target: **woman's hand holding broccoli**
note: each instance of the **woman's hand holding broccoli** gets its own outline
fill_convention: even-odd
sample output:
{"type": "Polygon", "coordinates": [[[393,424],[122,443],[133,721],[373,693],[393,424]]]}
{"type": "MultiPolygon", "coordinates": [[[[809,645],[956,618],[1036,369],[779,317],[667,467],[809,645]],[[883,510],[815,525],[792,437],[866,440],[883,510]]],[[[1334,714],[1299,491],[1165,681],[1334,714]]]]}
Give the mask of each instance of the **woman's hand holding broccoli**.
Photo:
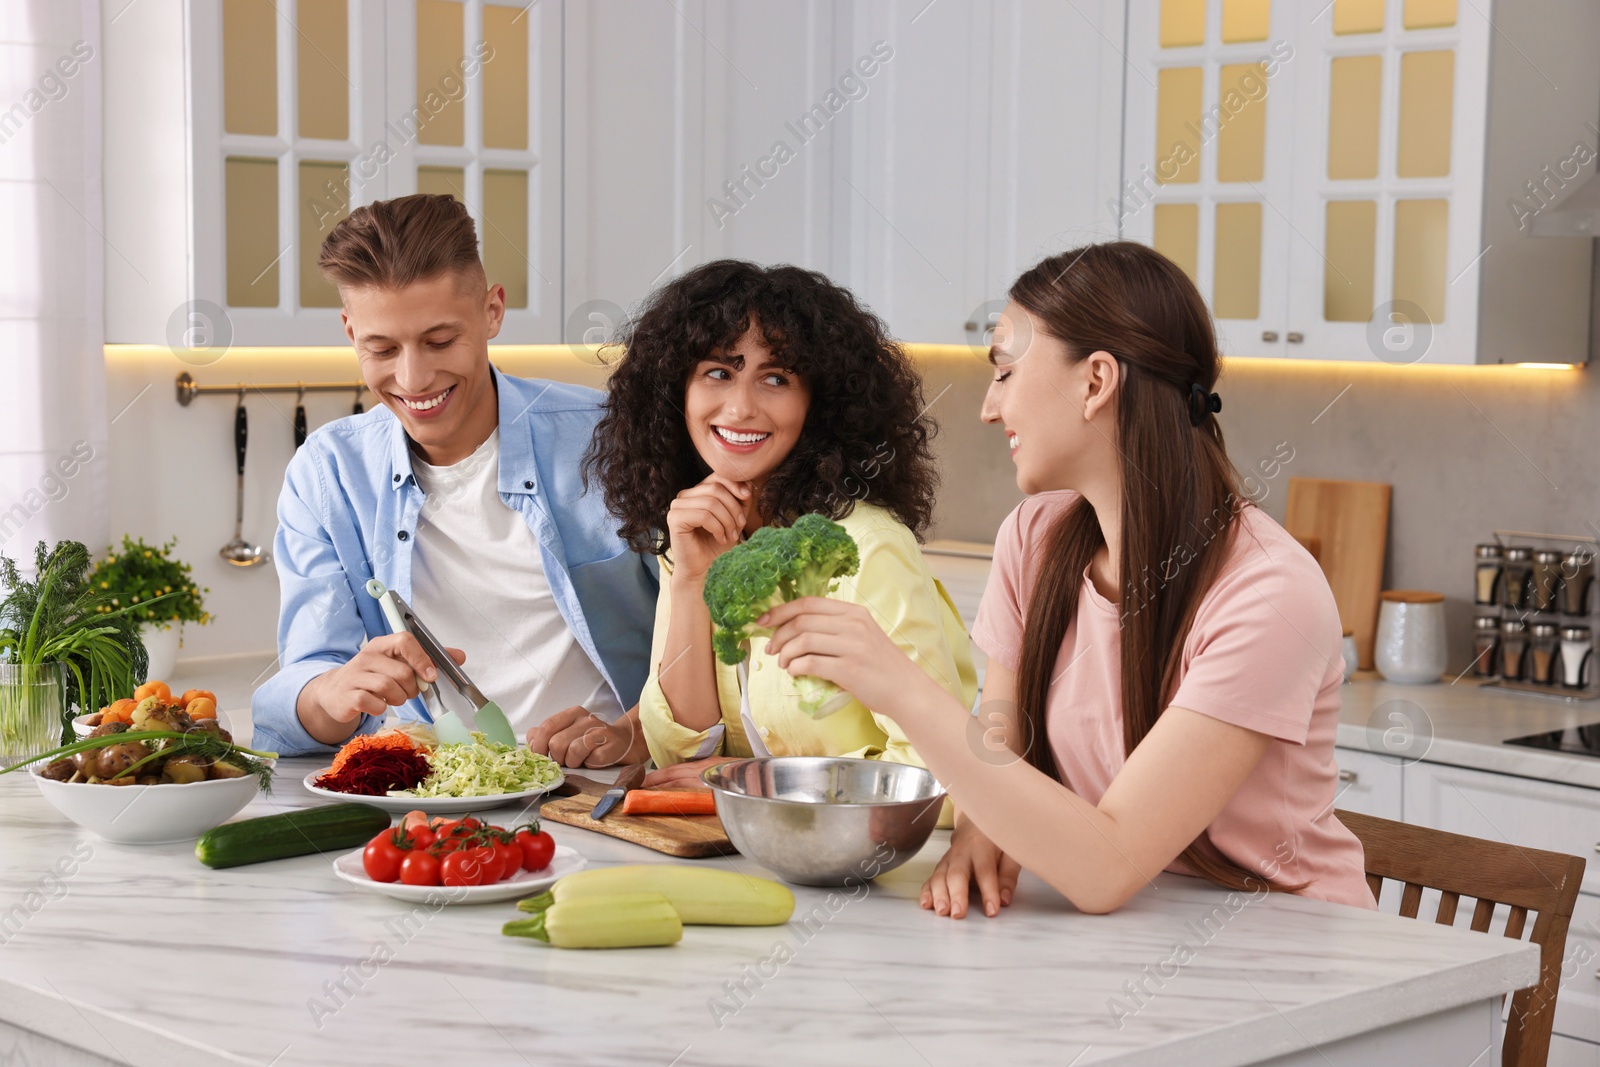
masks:
{"type": "Polygon", "coordinates": [[[899,720],[902,708],[936,704],[939,697],[948,695],[890,638],[865,606],[825,597],[808,597],[773,606],[755,624],[771,630],[766,652],[777,657],[780,666],[799,680],[808,676],[847,692],[870,709],[899,720]]]}
{"type": "MultiPolygon", "coordinates": [[[[750,638],[772,635],[773,626],[765,621],[767,613],[790,602],[849,606],[826,600],[838,580],[855,575],[859,567],[859,549],[848,531],[822,514],[807,514],[788,527],[763,527],[742,545],[716,559],[704,582],[704,599],[716,628],[712,644],[717,658],[730,665],[746,659],[750,638]]],[[[850,698],[823,673],[798,669],[793,671],[800,709],[819,719],[846,706],[850,698]]],[[[876,623],[864,609],[860,614],[879,638],[888,641],[876,623]]]]}
{"type": "Polygon", "coordinates": [[[674,581],[697,584],[704,578],[713,560],[741,541],[750,507],[752,490],[749,482],[738,482],[714,473],[698,484],[678,494],[670,506],[667,521],[674,581]]]}

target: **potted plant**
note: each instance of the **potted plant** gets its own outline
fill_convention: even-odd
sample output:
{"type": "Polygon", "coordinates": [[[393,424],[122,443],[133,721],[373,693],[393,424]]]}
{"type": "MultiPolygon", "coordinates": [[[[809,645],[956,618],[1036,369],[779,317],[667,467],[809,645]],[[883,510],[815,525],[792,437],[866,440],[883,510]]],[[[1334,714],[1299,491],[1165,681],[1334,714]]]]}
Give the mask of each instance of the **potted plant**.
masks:
{"type": "Polygon", "coordinates": [[[72,708],[95,709],[129,694],[145,676],[148,658],[139,636],[139,622],[128,609],[111,606],[89,581],[90,554],[82,543],[64,540],[47,552],[43,541],[36,546],[34,578],[26,580],[13,560],[0,555],[0,582],[5,588],[0,603],[0,754],[7,758],[32,756],[73,739],[71,726],[72,708]]]}
{"type": "Polygon", "coordinates": [[[109,598],[100,607],[102,614],[126,608],[142,626],[141,638],[149,656],[149,678],[167,678],[172,672],[181,642],[182,623],[206,624],[211,619],[204,607],[202,594],[210,592],[193,582],[191,566],[173,556],[176,538],[156,547],[125,535],[120,552],[112,549],[89,576],[96,592],[109,598]]]}

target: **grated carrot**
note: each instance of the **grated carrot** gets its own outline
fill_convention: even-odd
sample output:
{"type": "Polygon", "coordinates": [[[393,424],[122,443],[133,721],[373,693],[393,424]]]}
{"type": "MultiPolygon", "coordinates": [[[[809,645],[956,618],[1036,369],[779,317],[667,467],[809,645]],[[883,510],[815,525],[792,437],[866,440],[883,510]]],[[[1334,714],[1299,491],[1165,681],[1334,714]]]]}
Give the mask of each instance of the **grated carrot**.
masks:
{"type": "Polygon", "coordinates": [[[344,745],[334,757],[329,777],[338,776],[353,755],[366,750],[393,750],[399,752],[416,752],[417,746],[406,734],[396,731],[385,730],[376,733],[356,736],[344,745]]]}

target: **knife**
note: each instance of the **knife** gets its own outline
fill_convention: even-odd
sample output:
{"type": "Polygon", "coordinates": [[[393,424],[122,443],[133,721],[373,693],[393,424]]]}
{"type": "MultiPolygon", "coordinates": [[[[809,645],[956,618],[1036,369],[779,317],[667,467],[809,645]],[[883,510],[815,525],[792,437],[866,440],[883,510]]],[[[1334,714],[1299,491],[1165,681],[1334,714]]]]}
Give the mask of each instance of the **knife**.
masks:
{"type": "Polygon", "coordinates": [[[598,821],[602,819],[620,803],[627,792],[638,787],[647,773],[649,762],[629,766],[619,773],[612,787],[604,793],[591,812],[591,818],[598,821]]]}

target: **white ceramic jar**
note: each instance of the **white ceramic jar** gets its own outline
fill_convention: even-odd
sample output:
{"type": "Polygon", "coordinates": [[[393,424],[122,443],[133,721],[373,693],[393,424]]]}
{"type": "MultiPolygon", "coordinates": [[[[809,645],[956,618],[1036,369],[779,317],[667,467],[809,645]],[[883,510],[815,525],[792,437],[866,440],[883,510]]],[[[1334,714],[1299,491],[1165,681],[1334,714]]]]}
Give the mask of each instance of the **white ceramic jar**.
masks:
{"type": "Polygon", "coordinates": [[[1346,682],[1350,680],[1358,668],[1359,652],[1353,632],[1346,632],[1343,637],[1342,646],[1342,654],[1344,662],[1344,668],[1343,675],[1346,682]]]}
{"type": "Polygon", "coordinates": [[[147,679],[165,680],[174,672],[181,639],[181,623],[174,622],[164,626],[160,624],[147,624],[141,627],[140,634],[148,656],[147,679]]]}
{"type": "Polygon", "coordinates": [[[1387,681],[1402,684],[1429,684],[1438,682],[1447,665],[1447,653],[1443,594],[1417,590],[1387,590],[1382,593],[1374,650],[1374,665],[1387,681]]]}

